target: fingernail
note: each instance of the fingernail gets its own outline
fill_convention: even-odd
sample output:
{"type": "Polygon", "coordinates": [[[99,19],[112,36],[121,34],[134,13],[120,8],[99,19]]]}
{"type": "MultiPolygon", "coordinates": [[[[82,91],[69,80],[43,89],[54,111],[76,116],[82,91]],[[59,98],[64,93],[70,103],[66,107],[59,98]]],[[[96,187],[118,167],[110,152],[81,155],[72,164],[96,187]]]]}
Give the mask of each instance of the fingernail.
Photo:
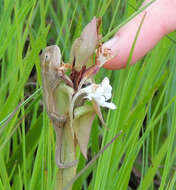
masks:
{"type": "Polygon", "coordinates": [[[119,38],[120,37],[116,36],[112,38],[103,44],[103,48],[104,47],[112,48],[110,47],[114,46],[114,44],[116,44],[119,38]]]}

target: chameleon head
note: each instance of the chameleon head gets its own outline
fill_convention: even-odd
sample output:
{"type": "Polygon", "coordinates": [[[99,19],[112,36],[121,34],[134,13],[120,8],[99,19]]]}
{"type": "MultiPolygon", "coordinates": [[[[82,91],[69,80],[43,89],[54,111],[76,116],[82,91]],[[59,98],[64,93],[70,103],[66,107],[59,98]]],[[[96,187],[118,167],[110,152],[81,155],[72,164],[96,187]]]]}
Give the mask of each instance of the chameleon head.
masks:
{"type": "Polygon", "coordinates": [[[40,57],[41,62],[42,66],[43,67],[47,68],[47,67],[49,68],[55,66],[57,67],[60,66],[61,62],[61,55],[60,48],[56,45],[51,45],[53,46],[49,46],[44,49],[40,57]]]}

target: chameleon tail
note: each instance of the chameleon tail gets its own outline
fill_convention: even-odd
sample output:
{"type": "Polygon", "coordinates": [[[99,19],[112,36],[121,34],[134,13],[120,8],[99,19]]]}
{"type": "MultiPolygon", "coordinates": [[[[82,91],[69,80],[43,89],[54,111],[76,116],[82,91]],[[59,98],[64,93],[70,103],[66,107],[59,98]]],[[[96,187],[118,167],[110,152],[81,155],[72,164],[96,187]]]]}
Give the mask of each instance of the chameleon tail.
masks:
{"type": "MultiPolygon", "coordinates": [[[[76,160],[69,162],[69,161],[64,162],[64,161],[62,163],[62,160],[71,160],[72,159],[68,157],[73,157],[73,155],[72,156],[71,153],[74,154],[73,150],[69,153],[69,152],[68,150],[65,154],[63,151],[67,150],[67,147],[62,148],[64,147],[61,145],[65,144],[63,145],[67,146],[67,144],[66,142],[63,141],[67,141],[68,142],[70,139],[71,138],[66,136],[68,135],[63,133],[66,133],[65,127],[55,127],[56,139],[56,146],[55,157],[57,166],[62,169],[72,167],[74,166],[79,162],[76,160]],[[63,135],[66,137],[65,139],[63,136],[63,135]],[[63,153],[65,155],[62,155],[62,151],[63,153]],[[63,157],[65,158],[62,158],[63,157]]],[[[68,145],[69,147],[70,145],[70,144],[68,145]]]]}

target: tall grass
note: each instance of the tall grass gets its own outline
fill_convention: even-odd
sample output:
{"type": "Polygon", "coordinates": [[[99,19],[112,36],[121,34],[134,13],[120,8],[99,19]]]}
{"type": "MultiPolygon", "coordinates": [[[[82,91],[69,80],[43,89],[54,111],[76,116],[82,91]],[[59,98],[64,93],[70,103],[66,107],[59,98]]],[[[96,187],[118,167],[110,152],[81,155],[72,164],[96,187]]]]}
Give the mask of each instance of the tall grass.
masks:
{"type": "MultiPolygon", "coordinates": [[[[80,33],[82,29],[95,15],[103,18],[102,32],[106,40],[116,32],[113,28],[117,29],[131,18],[142,2],[133,0],[123,1],[102,0],[98,1],[64,0],[55,1],[47,0],[5,0],[0,2],[0,104],[0,190],[49,190],[54,189],[56,178],[57,169],[54,158],[55,146],[55,140],[54,131],[43,107],[40,87],[41,83],[39,60],[39,53],[47,45],[58,44],[61,48],[64,61],[68,61],[70,48],[73,41],[80,33]]],[[[102,69],[95,78],[98,83],[105,75],[109,76],[113,85],[113,100],[117,106],[117,111],[103,111],[109,130],[104,129],[96,118],[93,125],[89,145],[89,160],[116,135],[123,129],[122,135],[101,155],[96,164],[92,166],[74,183],[73,190],[104,190],[111,189],[130,190],[134,189],[145,190],[149,189],[170,190],[176,189],[176,151],[175,147],[176,123],[176,57],[175,32],[163,38],[158,45],[133,67],[113,72],[102,69]]],[[[81,154],[79,160],[78,171],[85,166],[86,161],[81,154]]]]}

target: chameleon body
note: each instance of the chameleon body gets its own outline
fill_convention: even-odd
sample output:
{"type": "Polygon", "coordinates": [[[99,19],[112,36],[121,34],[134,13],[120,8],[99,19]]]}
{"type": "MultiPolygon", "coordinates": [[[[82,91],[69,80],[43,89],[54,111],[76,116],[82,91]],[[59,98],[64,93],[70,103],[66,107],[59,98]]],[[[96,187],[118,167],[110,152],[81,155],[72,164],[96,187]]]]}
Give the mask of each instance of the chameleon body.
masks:
{"type": "MultiPolygon", "coordinates": [[[[67,119],[67,115],[59,115],[59,113],[55,97],[56,97],[56,92],[58,87],[60,83],[63,79],[63,72],[60,70],[61,66],[61,56],[60,49],[57,45],[53,45],[45,48],[40,57],[41,61],[41,69],[43,88],[44,100],[46,107],[46,108],[48,115],[52,122],[55,129],[56,135],[56,162],[59,168],[68,168],[74,166],[77,162],[77,160],[76,160],[72,162],[62,163],[61,160],[61,153],[62,143],[63,129],[67,119]]],[[[70,81],[66,79],[66,82],[70,83],[70,81]]]]}

